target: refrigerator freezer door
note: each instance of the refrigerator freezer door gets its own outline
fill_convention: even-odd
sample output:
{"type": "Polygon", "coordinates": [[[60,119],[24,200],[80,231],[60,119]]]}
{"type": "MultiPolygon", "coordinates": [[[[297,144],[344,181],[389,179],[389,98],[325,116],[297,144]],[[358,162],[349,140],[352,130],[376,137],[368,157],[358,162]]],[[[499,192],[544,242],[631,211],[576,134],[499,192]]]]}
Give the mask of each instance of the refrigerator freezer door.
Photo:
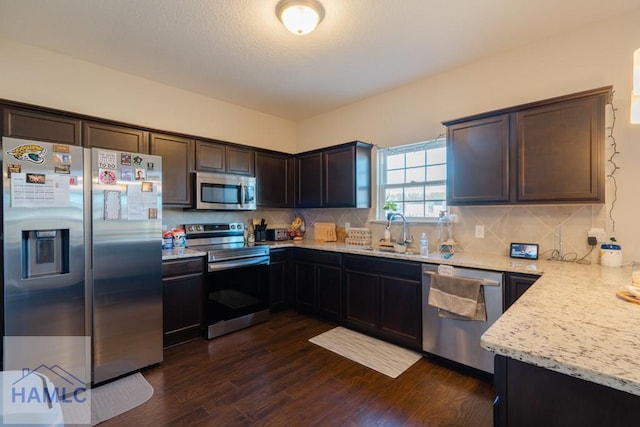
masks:
{"type": "MultiPolygon", "coordinates": [[[[49,367],[57,365],[68,371],[75,371],[78,366],[85,365],[88,372],[90,358],[89,349],[84,350],[82,344],[90,334],[89,314],[85,300],[88,290],[85,280],[84,188],[83,173],[83,149],[79,147],[4,137],[2,142],[3,207],[2,212],[3,239],[4,341],[14,343],[4,347],[4,370],[36,369],[42,365],[49,367]],[[81,342],[79,351],[71,350],[67,344],[76,338],[81,342]],[[30,343],[23,337],[32,337],[36,351],[29,350],[30,343]],[[18,342],[25,342],[26,348],[19,348],[18,342]],[[59,344],[60,351],[55,351],[53,346],[59,344]],[[39,341],[52,343],[38,346],[39,341]]],[[[88,379],[89,375],[81,374],[88,379]]]]}
{"type": "Polygon", "coordinates": [[[91,149],[92,203],[92,216],[93,340],[93,382],[96,384],[162,361],[162,265],[161,244],[162,236],[161,215],[162,201],[161,160],[160,156],[91,149]]]}

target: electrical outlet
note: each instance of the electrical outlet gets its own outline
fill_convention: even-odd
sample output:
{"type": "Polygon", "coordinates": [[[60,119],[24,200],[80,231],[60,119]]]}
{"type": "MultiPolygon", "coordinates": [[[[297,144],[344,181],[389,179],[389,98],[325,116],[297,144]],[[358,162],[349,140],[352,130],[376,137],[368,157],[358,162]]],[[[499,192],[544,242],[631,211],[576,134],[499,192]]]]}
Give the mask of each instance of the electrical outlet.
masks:
{"type": "Polygon", "coordinates": [[[478,238],[484,238],[484,226],[482,225],[476,225],[475,228],[475,237],[478,238]]]}
{"type": "Polygon", "coordinates": [[[596,238],[598,243],[602,243],[606,241],[606,233],[604,229],[598,228],[593,228],[588,231],[588,237],[594,237],[596,238]]]}

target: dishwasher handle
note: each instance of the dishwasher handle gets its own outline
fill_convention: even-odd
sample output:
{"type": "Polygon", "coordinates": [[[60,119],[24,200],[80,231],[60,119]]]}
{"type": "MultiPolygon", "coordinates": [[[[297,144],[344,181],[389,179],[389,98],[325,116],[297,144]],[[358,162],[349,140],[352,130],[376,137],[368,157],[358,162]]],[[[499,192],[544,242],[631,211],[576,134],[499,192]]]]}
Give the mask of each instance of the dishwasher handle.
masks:
{"type": "MultiPolygon", "coordinates": [[[[484,286],[497,286],[497,287],[501,286],[501,282],[499,282],[494,280],[478,278],[477,280],[480,280],[484,286]]],[[[430,275],[428,276],[439,274],[435,271],[423,270],[423,275],[430,275]]],[[[454,277],[464,277],[462,276],[451,276],[454,277]]],[[[471,279],[476,279],[474,278],[468,278],[471,279]]]]}

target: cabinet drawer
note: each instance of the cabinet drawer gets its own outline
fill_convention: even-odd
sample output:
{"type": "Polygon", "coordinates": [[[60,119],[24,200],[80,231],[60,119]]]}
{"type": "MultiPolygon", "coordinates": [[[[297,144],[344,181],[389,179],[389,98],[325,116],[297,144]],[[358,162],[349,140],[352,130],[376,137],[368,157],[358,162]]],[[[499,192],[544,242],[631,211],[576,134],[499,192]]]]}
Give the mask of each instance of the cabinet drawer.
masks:
{"type": "Polygon", "coordinates": [[[342,257],[340,253],[298,248],[297,247],[294,256],[296,261],[302,261],[311,262],[315,264],[325,264],[335,266],[341,266],[342,262],[342,257]]]}
{"type": "Polygon", "coordinates": [[[191,258],[193,259],[171,261],[167,261],[163,262],[163,278],[186,275],[191,274],[199,274],[203,273],[203,258],[191,258]]]}

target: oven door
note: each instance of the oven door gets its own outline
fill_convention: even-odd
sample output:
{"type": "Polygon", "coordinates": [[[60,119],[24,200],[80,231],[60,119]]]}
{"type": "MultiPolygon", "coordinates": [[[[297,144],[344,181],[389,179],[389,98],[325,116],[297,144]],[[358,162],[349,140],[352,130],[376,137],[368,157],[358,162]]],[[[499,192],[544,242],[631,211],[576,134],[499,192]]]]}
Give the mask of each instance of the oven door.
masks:
{"type": "Polygon", "coordinates": [[[267,320],[269,316],[269,297],[270,293],[269,282],[269,255],[228,261],[209,263],[206,279],[206,304],[205,313],[209,339],[267,320]]]}

